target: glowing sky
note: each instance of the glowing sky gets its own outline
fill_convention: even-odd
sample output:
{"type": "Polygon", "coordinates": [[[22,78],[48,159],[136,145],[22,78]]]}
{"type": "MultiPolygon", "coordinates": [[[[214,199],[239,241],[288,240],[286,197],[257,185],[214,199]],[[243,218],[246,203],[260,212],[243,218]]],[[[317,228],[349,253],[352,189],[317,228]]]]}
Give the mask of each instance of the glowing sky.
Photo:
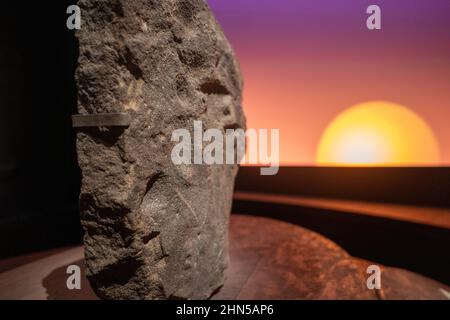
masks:
{"type": "Polygon", "coordinates": [[[254,128],[279,128],[281,138],[280,151],[282,164],[314,164],[320,137],[327,126],[337,114],[358,103],[376,100],[390,101],[408,107],[423,118],[433,130],[439,142],[443,164],[450,165],[450,1],[446,0],[398,0],[380,1],[350,0],[344,1],[324,0],[208,0],[210,5],[237,53],[245,79],[244,106],[248,120],[248,126],[254,128]],[[366,8],[371,4],[379,4],[382,12],[382,31],[369,31],[366,27],[366,8]]]}

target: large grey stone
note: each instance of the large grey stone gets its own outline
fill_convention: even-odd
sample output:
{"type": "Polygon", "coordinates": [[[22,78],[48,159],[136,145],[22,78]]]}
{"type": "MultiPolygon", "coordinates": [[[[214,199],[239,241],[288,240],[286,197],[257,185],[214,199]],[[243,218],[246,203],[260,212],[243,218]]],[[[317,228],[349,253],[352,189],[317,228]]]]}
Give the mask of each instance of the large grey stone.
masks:
{"type": "Polygon", "coordinates": [[[173,165],[170,155],[175,142],[170,142],[173,129],[184,128],[192,130],[194,120],[202,120],[205,128],[245,128],[245,119],[240,106],[242,83],[239,68],[229,45],[204,0],[80,0],[82,24],[77,34],[80,50],[79,64],[76,74],[79,99],[78,108],[80,114],[112,113],[123,112],[132,115],[129,128],[79,128],[77,142],[78,159],[82,174],[82,186],[80,198],[81,219],[85,234],[84,238],[87,275],[97,295],[102,298],[117,299],[130,299],[207,298],[223,284],[228,255],[227,232],[235,176],[237,172],[237,165],[173,165]]]}

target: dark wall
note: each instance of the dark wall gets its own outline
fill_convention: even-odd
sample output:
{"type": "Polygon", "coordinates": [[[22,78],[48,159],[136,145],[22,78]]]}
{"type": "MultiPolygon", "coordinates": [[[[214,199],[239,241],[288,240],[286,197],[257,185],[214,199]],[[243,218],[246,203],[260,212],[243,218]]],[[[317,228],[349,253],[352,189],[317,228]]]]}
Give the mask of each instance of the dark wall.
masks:
{"type": "Polygon", "coordinates": [[[79,184],[79,173],[76,162],[74,133],[71,128],[70,115],[76,111],[76,91],[73,77],[77,58],[77,45],[73,32],[66,29],[66,7],[76,1],[22,1],[16,4],[10,1],[2,5],[0,12],[0,190],[0,256],[31,250],[40,244],[51,243],[58,239],[58,234],[68,234],[58,241],[65,241],[72,237],[79,237],[79,226],[70,228],[78,220],[77,203],[79,184]]]}
{"type": "Polygon", "coordinates": [[[282,167],[276,176],[261,176],[259,168],[253,167],[242,167],[236,182],[236,190],[242,191],[281,194],[316,197],[345,199],[426,206],[443,207],[450,208],[450,167],[395,168],[377,167],[369,168],[359,167],[355,168],[347,167],[282,167]]]}

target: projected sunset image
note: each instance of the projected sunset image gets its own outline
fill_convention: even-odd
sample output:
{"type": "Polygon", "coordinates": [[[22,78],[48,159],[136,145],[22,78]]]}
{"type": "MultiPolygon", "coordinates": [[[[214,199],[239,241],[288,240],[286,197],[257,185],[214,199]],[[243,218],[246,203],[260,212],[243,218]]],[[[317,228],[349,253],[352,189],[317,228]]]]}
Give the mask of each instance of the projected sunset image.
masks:
{"type": "Polygon", "coordinates": [[[448,166],[450,162],[450,104],[450,63],[448,59],[450,55],[450,1],[434,0],[432,5],[425,1],[378,1],[384,13],[381,30],[371,31],[365,27],[365,10],[372,2],[355,0],[342,2],[329,0],[322,1],[270,0],[246,0],[242,2],[210,0],[209,3],[237,54],[244,76],[244,107],[249,128],[280,128],[280,165],[310,166],[448,166]]]}
{"type": "Polygon", "coordinates": [[[402,106],[382,101],[375,101],[354,106],[338,115],[327,128],[321,138],[317,156],[317,163],[321,165],[374,165],[381,166],[413,164],[420,165],[439,164],[440,159],[438,143],[430,127],[415,113],[402,106]]]}

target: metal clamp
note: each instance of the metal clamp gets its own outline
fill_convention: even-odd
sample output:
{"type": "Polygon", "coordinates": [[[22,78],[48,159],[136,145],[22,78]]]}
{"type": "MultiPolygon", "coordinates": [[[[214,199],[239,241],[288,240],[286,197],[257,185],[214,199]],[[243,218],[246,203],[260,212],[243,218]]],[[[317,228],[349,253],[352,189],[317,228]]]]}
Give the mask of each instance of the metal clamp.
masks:
{"type": "Polygon", "coordinates": [[[131,123],[131,116],[126,113],[107,113],[103,114],[92,114],[72,115],[72,125],[74,128],[95,127],[128,127],[131,123]]]}

